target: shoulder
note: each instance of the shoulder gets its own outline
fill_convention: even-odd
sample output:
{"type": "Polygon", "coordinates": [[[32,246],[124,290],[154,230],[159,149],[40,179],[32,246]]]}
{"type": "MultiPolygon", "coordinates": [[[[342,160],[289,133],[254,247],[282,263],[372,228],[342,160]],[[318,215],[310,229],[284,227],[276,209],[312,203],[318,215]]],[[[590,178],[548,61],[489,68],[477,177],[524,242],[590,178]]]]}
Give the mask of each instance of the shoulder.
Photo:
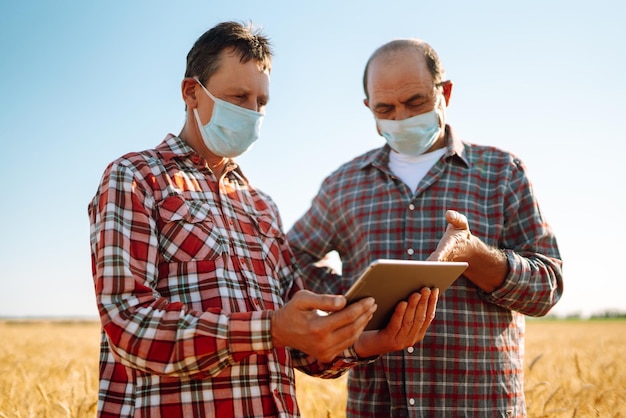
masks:
{"type": "Polygon", "coordinates": [[[129,152],[110,162],[105,169],[102,175],[96,195],[110,194],[113,193],[118,194],[131,193],[140,195],[145,199],[154,192],[154,189],[158,189],[163,181],[162,177],[166,172],[165,167],[158,154],[154,149],[135,152],[129,152]]]}
{"type": "Polygon", "coordinates": [[[464,146],[467,158],[471,165],[489,165],[510,166],[513,168],[524,169],[524,164],[518,156],[511,152],[495,146],[487,145],[481,145],[472,143],[464,142],[464,146]]]}
{"type": "Polygon", "coordinates": [[[155,148],[138,151],[128,152],[110,163],[107,170],[121,170],[135,173],[139,175],[146,170],[157,175],[160,171],[165,171],[165,166],[171,161],[185,157],[192,153],[192,149],[179,138],[172,134],[168,134],[155,148]]]}
{"type": "Polygon", "coordinates": [[[164,165],[155,149],[148,149],[150,150],[136,151],[127,153],[110,162],[105,169],[105,175],[110,175],[114,174],[142,178],[147,176],[150,174],[156,174],[154,171],[159,172],[164,165]]]}
{"type": "Polygon", "coordinates": [[[377,160],[377,156],[381,152],[382,148],[372,150],[368,151],[342,164],[325,177],[320,188],[321,193],[329,198],[333,195],[337,194],[341,195],[349,191],[355,191],[360,189],[371,183],[369,180],[373,162],[377,160]]]}
{"type": "Polygon", "coordinates": [[[342,164],[329,175],[326,179],[338,179],[363,175],[365,171],[377,161],[384,157],[384,147],[380,147],[366,152],[342,164]]]}
{"type": "Polygon", "coordinates": [[[117,167],[123,167],[131,170],[135,170],[139,171],[146,166],[162,165],[158,153],[153,149],[149,149],[147,150],[130,152],[123,155],[111,162],[111,165],[117,167]]]}
{"type": "Polygon", "coordinates": [[[493,146],[464,143],[465,153],[469,166],[471,178],[484,182],[498,184],[502,187],[507,187],[516,189],[522,185],[530,184],[530,180],[526,166],[520,158],[513,153],[500,148],[493,146]]]}

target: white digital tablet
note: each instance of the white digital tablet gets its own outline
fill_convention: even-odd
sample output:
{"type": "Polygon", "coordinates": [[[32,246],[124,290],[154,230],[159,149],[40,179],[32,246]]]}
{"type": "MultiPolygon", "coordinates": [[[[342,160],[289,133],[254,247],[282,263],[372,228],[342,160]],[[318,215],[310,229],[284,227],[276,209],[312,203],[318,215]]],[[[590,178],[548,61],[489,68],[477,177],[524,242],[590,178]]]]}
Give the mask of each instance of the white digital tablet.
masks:
{"type": "Polygon", "coordinates": [[[365,297],[373,297],[378,305],[377,310],[364,330],[373,330],[385,328],[393,313],[397,304],[401,301],[406,301],[411,294],[425,287],[440,289],[440,295],[468,268],[468,263],[460,262],[416,261],[382,259],[372,262],[361,276],[351,287],[345,295],[349,304],[365,297]]]}

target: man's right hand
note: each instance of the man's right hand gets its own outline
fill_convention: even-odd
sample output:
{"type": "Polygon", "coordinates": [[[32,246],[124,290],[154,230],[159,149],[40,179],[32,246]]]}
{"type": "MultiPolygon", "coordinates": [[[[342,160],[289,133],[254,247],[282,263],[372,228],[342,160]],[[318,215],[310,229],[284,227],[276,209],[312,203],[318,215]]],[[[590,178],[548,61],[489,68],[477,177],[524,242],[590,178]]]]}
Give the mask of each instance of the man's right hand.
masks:
{"type": "Polygon", "coordinates": [[[283,307],[273,313],[271,330],[274,347],[283,347],[288,346],[299,350],[313,356],[322,362],[329,362],[353,344],[360,335],[376,310],[376,306],[373,298],[365,298],[346,307],[346,298],[339,295],[324,295],[316,294],[306,290],[301,290],[283,307]],[[333,314],[325,316],[319,315],[319,310],[333,314]]]}

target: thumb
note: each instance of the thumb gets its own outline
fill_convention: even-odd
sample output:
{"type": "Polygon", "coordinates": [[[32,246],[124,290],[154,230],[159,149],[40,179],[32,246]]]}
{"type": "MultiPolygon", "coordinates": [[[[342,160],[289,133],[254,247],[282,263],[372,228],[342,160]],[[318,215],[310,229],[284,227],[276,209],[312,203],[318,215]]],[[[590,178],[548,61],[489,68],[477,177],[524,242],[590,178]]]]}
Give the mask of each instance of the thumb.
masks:
{"type": "Polygon", "coordinates": [[[341,295],[319,294],[314,293],[307,290],[302,290],[297,293],[292,300],[298,300],[298,307],[303,310],[321,310],[327,312],[331,312],[340,310],[345,306],[346,302],[345,297],[341,295]]]}
{"type": "Polygon", "coordinates": [[[469,230],[468,220],[466,216],[456,211],[452,210],[448,210],[446,213],[446,219],[453,228],[464,230],[469,230]]]}

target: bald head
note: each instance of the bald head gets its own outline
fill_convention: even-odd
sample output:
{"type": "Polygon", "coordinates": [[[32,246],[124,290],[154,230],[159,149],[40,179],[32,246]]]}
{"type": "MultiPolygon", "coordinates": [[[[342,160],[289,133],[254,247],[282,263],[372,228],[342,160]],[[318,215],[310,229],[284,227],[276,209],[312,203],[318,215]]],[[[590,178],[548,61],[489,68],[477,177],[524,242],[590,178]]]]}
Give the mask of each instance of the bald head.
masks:
{"type": "Polygon", "coordinates": [[[422,59],[432,78],[433,84],[437,84],[444,80],[445,72],[443,67],[435,50],[427,43],[418,39],[411,38],[409,39],[398,39],[388,42],[377,49],[370,57],[366,65],[363,78],[363,87],[367,99],[369,99],[369,93],[368,89],[369,81],[370,67],[374,61],[380,61],[389,60],[405,53],[411,54],[416,53],[422,59]]]}

